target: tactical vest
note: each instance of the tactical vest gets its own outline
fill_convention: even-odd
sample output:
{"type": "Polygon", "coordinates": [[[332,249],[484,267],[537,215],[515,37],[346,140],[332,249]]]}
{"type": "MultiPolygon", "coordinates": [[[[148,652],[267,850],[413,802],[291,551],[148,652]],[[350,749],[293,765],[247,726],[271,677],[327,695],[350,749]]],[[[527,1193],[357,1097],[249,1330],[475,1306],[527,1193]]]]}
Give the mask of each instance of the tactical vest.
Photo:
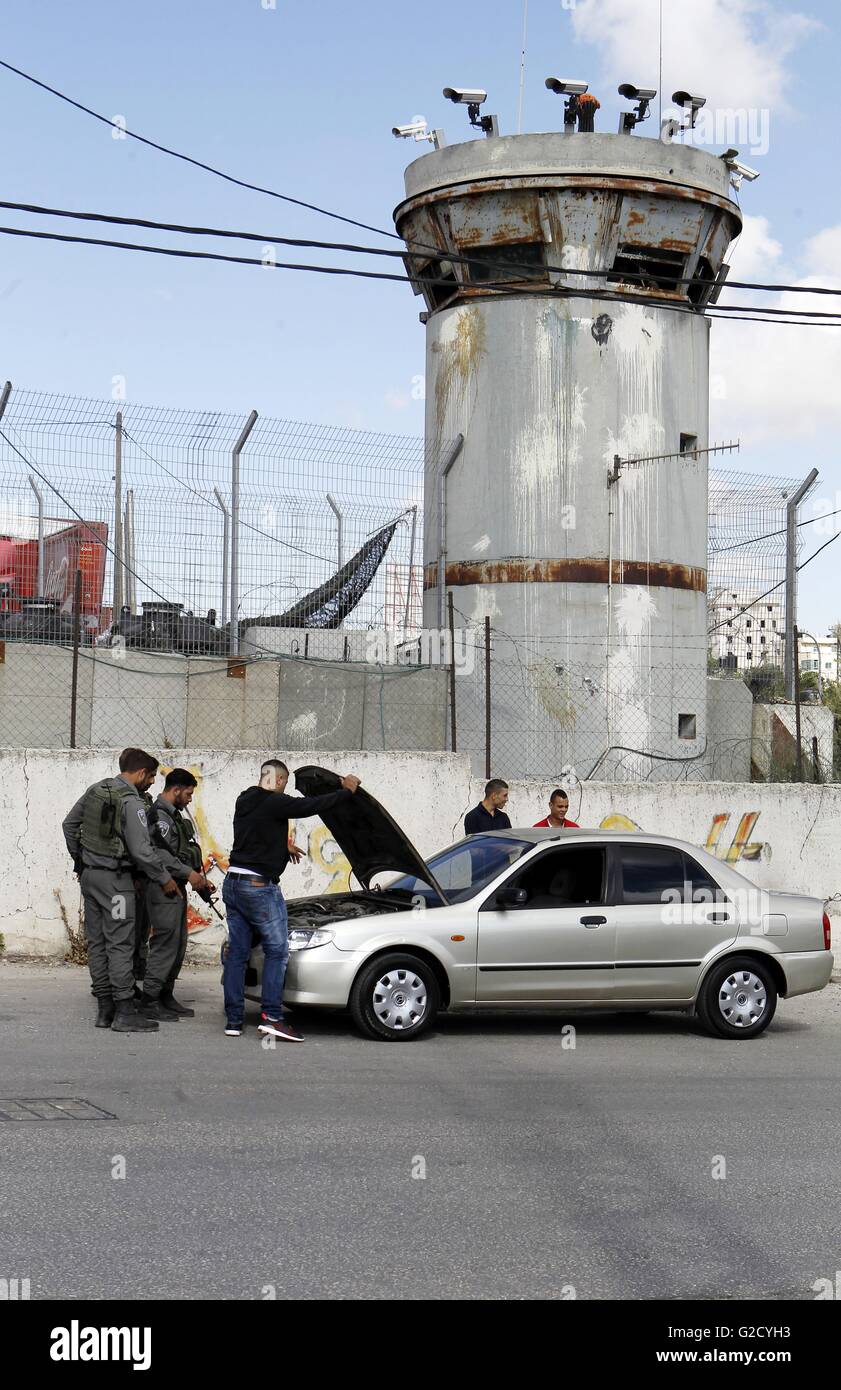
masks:
{"type": "Polygon", "coordinates": [[[82,847],[91,853],[121,861],[130,859],[122,834],[122,811],[125,800],[136,796],[134,789],[126,784],[117,785],[110,779],[91,786],[85,797],[80,835],[82,847]]]}
{"type": "MultiPolygon", "coordinates": [[[[192,822],[174,807],[170,818],[176,830],[177,842],[174,851],[176,857],[195,871],[201,871],[203,862],[201,848],[195,838],[195,832],[192,822]]],[[[156,807],[150,818],[150,826],[155,844],[173,853],[173,848],[160,833],[159,826],[160,818],[169,814],[156,807]]]]}

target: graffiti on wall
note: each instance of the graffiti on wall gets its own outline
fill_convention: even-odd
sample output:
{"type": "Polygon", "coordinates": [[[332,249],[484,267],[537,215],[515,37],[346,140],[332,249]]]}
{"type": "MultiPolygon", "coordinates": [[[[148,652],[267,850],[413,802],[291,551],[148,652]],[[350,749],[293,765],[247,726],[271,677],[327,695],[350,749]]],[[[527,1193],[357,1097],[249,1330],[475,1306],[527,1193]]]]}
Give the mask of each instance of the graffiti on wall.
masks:
{"type": "MultiPolygon", "coordinates": [[[[759,818],[760,812],[752,811],[741,814],[731,841],[727,846],[725,832],[733,813],[723,812],[714,814],[703,847],[709,854],[730,864],[735,864],[741,860],[757,861],[764,852],[765,858],[770,858],[770,844],[762,841],[752,841],[750,837],[759,818]]],[[[620,830],[642,832],[643,827],[622,813],[611,813],[600,822],[599,829],[620,830]]]]}

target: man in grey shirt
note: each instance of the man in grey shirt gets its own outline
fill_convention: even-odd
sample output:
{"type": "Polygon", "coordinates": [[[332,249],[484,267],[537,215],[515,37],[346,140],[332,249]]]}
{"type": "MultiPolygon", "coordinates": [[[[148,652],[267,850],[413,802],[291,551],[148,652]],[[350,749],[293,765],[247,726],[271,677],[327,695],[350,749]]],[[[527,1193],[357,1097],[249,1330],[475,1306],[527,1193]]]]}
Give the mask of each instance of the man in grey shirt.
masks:
{"type": "Polygon", "coordinates": [[[66,845],[80,879],[85,908],[85,928],[90,974],[98,1005],[96,1026],[124,1032],[154,1031],[159,1024],[136,1010],[134,999],[135,894],[132,876],[140,872],[169,895],[182,891],[150,842],[143,794],[155,781],[159,762],[141,749],[124,749],[119,760],[120,775],[93,784],[75,804],[62,824],[66,845]]]}

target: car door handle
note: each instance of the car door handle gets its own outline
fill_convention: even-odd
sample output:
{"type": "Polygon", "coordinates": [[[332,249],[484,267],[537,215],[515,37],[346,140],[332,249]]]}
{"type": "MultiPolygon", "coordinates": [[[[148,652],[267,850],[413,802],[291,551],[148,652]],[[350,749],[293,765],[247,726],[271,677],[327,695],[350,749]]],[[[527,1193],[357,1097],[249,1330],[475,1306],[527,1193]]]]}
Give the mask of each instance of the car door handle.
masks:
{"type": "Polygon", "coordinates": [[[730,920],[730,914],[726,912],[717,912],[709,914],[706,920],[710,922],[726,922],[730,920]]]}
{"type": "Polygon", "coordinates": [[[580,918],[580,923],[586,927],[596,927],[605,924],[607,920],[605,916],[585,916],[585,917],[580,918]]]}

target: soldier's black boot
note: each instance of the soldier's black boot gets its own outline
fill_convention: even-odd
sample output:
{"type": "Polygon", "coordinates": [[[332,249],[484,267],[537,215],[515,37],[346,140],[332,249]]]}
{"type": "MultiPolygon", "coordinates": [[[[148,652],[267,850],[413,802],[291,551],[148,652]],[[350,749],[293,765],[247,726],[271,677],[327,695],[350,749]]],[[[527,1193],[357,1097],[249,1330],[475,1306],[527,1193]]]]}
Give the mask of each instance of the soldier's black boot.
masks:
{"type": "Polygon", "coordinates": [[[111,1025],[112,1031],[129,1032],[156,1031],[159,1026],[157,1021],[144,1016],[143,1012],[137,1008],[133,1000],[121,1000],[116,1003],[114,1020],[111,1025]]]}
{"type": "Polygon", "coordinates": [[[114,1020],[115,1014],[115,1007],[112,996],[97,996],[97,1015],[95,1027],[100,1028],[110,1028],[114,1020]]]}
{"type": "Polygon", "coordinates": [[[191,1018],[195,1016],[195,1010],[183,1005],[176,1000],[172,992],[163,991],[160,996],[160,1003],[164,1008],[175,1013],[181,1018],[191,1018]]]}
{"type": "Polygon", "coordinates": [[[137,1006],[138,1012],[145,1018],[157,1021],[178,1021],[179,1016],[177,1012],[165,1005],[163,999],[151,998],[144,994],[142,1000],[137,1006]]]}

